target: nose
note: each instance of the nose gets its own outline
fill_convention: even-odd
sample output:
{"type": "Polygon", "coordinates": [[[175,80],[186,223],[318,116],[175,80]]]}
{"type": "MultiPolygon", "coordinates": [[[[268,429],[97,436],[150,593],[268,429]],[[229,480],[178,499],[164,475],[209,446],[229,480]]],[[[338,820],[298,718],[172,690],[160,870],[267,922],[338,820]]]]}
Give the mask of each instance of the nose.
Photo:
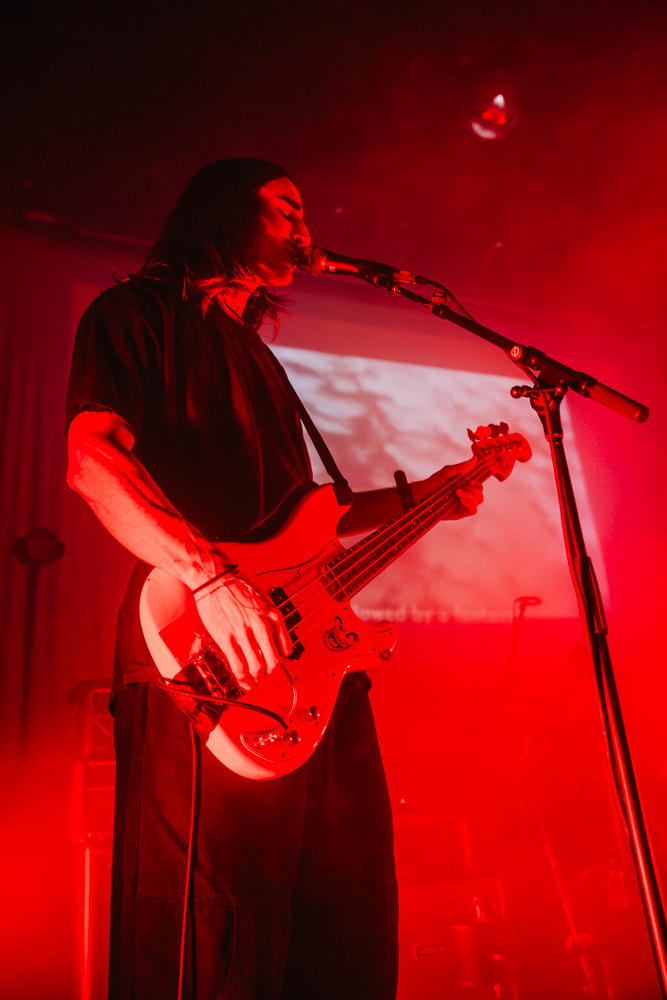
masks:
{"type": "Polygon", "coordinates": [[[310,234],[308,228],[303,219],[295,218],[293,224],[291,235],[293,241],[302,246],[310,245],[310,234]]]}

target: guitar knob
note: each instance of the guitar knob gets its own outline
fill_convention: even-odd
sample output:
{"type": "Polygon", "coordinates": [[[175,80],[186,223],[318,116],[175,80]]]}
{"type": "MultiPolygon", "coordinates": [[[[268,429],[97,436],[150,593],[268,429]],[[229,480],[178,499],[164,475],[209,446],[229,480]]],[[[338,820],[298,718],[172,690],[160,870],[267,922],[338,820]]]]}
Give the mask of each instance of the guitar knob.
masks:
{"type": "Polygon", "coordinates": [[[321,717],[317,706],[310,706],[312,707],[301,709],[301,716],[305,721],[312,722],[317,720],[321,717]]]}
{"type": "Polygon", "coordinates": [[[301,742],[301,738],[296,730],[292,730],[284,733],[282,737],[283,742],[294,744],[297,744],[301,742]]]}

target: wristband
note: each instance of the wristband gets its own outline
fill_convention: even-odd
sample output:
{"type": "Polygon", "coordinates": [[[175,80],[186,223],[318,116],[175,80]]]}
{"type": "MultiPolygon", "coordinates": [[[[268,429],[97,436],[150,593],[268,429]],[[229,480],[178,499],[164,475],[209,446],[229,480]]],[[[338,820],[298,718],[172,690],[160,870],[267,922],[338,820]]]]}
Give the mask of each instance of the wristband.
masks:
{"type": "MultiPolygon", "coordinates": [[[[220,573],[191,591],[190,594],[193,598],[197,595],[216,582],[223,580],[224,577],[229,577],[229,582],[238,577],[238,564],[232,564],[220,573]]],[[[219,586],[225,586],[226,582],[223,581],[219,586]]]]}
{"type": "Polygon", "coordinates": [[[407,480],[405,472],[401,470],[397,470],[394,475],[397,490],[402,507],[403,513],[407,513],[414,505],[414,500],[411,485],[407,480]]]}

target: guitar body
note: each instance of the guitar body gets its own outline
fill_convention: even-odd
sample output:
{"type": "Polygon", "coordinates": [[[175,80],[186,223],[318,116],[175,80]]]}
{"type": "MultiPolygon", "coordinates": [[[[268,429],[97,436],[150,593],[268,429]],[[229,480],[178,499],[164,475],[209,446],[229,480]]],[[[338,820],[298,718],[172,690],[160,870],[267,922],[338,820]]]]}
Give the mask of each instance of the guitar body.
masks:
{"type": "MultiPolygon", "coordinates": [[[[237,774],[256,780],[272,779],[292,772],[309,758],[322,739],[332,714],[340,685],[347,671],[366,669],[389,657],[396,641],[395,627],[387,621],[370,626],[359,619],[346,600],[334,596],[322,569],[345,551],[337,538],[336,525],[347,508],[338,504],[332,486],[319,486],[302,500],[283,529],[268,540],[255,543],[224,543],[225,556],[237,564],[241,574],[280,605],[295,644],[294,654],[250,692],[235,695],[240,706],[249,704],[270,710],[287,722],[287,730],[269,716],[242,707],[226,706],[206,745],[216,758],[237,774]]],[[[149,650],[162,677],[169,681],[213,644],[199,617],[194,599],[181,581],[155,568],[145,582],[140,601],[140,619],[149,650]]]]}
{"type": "Polygon", "coordinates": [[[183,582],[155,568],[146,579],[140,601],[140,620],[150,653],[165,683],[195,699],[202,696],[223,709],[218,723],[208,737],[207,747],[219,761],[237,774],[259,781],[287,775],[306,761],[320,743],[331,717],[342,680],[347,672],[371,667],[389,657],[397,639],[392,623],[364,624],[351,609],[349,599],[458,505],[457,490],[472,482],[481,482],[492,475],[504,481],[517,461],[526,462],[531,456],[529,444],[519,434],[509,434],[506,423],[468,431],[477,464],[464,474],[455,475],[409,509],[346,550],[337,537],[337,524],[348,507],[337,504],[333,486],[317,487],[302,500],[282,530],[267,541],[249,544],[224,543],[224,557],[238,564],[241,575],[270,598],[282,614],[294,645],[292,655],[248,693],[242,692],[228,668],[224,656],[203,625],[194,600],[183,582]]]}

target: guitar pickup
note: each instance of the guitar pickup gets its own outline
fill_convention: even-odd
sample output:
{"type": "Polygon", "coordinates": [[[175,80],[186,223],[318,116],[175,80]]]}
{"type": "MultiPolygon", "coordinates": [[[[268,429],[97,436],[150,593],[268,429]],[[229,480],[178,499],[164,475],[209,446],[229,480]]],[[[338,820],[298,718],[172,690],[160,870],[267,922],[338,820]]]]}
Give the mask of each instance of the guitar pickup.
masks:
{"type": "Polygon", "coordinates": [[[285,624],[288,630],[292,630],[301,619],[302,617],[282,588],[274,588],[269,595],[272,601],[281,612],[285,620],[285,624]]]}
{"type": "Polygon", "coordinates": [[[298,660],[305,650],[303,645],[298,638],[294,629],[297,623],[301,621],[302,617],[300,613],[295,607],[292,601],[288,599],[287,595],[282,587],[276,587],[271,590],[268,595],[274,604],[280,611],[284,618],[286,627],[294,645],[289,658],[293,660],[298,660]]]}
{"type": "Polygon", "coordinates": [[[301,615],[298,611],[294,610],[292,613],[285,616],[285,624],[288,630],[292,630],[301,619],[301,615]]]}
{"type": "Polygon", "coordinates": [[[300,640],[299,640],[295,631],[290,631],[289,635],[294,644],[292,651],[289,656],[289,660],[298,660],[305,651],[304,647],[300,640]]]}

